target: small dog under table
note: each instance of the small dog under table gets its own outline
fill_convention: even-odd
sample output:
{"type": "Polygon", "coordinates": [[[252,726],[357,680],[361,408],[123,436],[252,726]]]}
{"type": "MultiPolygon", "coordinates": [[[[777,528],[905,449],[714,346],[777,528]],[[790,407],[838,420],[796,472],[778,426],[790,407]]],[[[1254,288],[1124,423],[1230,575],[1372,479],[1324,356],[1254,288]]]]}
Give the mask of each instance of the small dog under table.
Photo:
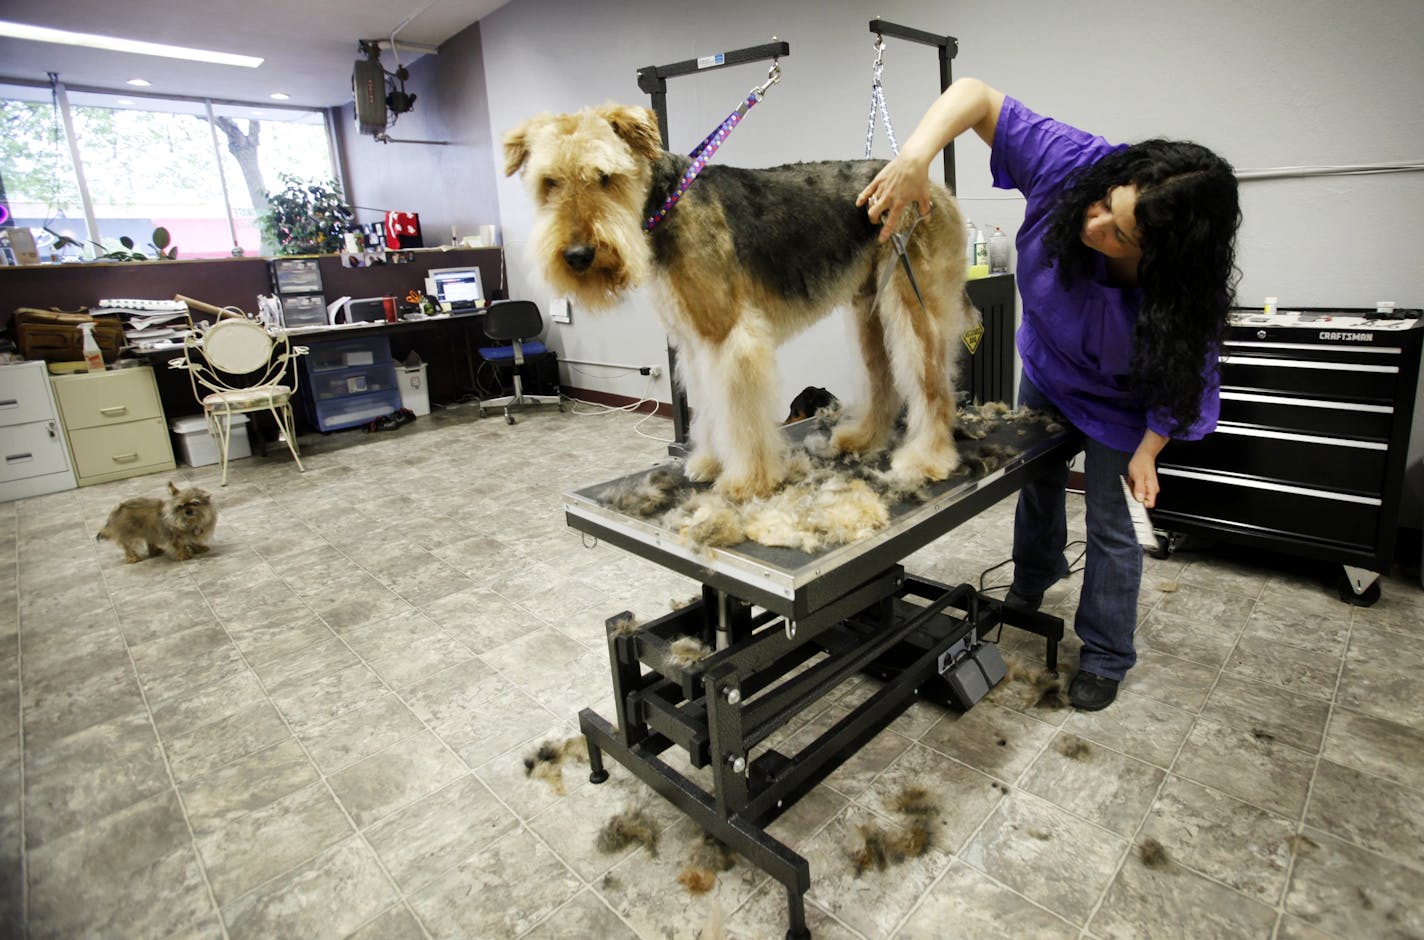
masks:
{"type": "MultiPolygon", "coordinates": [[[[701,599],[632,631],[624,614],[607,621],[617,723],[585,708],[579,725],[587,740],[594,784],[607,779],[602,757],[611,756],[715,837],[784,885],[788,894],[789,938],[809,938],[803,905],[810,878],[808,861],[767,833],[766,827],[921,697],[968,708],[962,680],[984,675],[976,660],[997,658],[979,641],[1001,622],[1045,636],[1047,666],[1054,669],[1064,621],[1050,615],[1010,609],[967,584],[952,587],[906,573],[901,561],[1077,452],[1073,437],[1032,422],[1005,424],[981,441],[958,441],[961,457],[971,466],[977,452],[996,445],[1020,452],[1000,468],[929,485],[927,500],[905,500],[891,507],[889,525],[871,537],[815,554],[747,542],[728,548],[698,548],[655,522],[610,509],[601,499],[618,480],[565,495],[565,512],[569,526],[702,582],[701,599]],[[785,755],[767,743],[776,731],[860,671],[884,680],[879,690],[809,745],[785,755]],[[659,757],[673,746],[683,749],[694,768],[711,767],[713,787],[710,792],[659,757]],[[672,646],[686,636],[715,651],[694,662],[673,654],[672,646]]],[[[791,436],[806,435],[812,421],[787,428],[791,436]]]]}

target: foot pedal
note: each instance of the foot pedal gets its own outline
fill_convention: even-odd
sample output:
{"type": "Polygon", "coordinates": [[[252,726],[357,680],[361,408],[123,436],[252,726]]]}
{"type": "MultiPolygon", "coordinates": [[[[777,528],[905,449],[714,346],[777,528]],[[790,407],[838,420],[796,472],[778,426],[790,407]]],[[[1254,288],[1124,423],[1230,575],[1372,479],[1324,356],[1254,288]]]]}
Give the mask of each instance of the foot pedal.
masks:
{"type": "Polygon", "coordinates": [[[968,654],[951,666],[943,675],[956,705],[966,711],[981,699],[1006,676],[1006,667],[996,645],[980,642],[968,654]]]}

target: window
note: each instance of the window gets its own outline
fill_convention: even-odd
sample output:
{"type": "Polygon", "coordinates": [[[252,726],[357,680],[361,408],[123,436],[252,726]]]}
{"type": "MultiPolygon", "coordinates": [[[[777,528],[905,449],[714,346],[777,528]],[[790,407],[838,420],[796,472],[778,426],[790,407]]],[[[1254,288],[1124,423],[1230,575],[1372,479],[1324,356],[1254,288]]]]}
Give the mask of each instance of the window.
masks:
{"type": "Polygon", "coordinates": [[[7,128],[0,154],[1,199],[5,200],[18,224],[68,235],[85,246],[87,257],[122,249],[120,237],[130,238],[136,251],[153,256],[152,236],[156,227],[166,228],[180,258],[227,257],[237,247],[249,255],[275,252],[263,246],[257,219],[266,208],[265,191],[279,188],[279,172],[324,181],[335,178],[324,115],[320,111],[71,89],[68,98],[83,175],[90,197],[100,245],[91,241],[60,115],[50,89],[0,84],[0,112],[7,128]]]}

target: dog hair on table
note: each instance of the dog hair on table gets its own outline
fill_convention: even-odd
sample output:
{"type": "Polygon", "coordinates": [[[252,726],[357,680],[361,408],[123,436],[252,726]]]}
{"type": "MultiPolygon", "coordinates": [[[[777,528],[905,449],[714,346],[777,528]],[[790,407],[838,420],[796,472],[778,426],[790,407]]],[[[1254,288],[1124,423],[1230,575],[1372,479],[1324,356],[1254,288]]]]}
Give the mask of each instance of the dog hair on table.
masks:
{"type": "Polygon", "coordinates": [[[143,559],[139,549],[146,549],[147,558],[168,552],[177,560],[189,560],[193,555],[206,552],[217,521],[217,511],[208,492],[198,488],[179,489],[170,481],[168,485],[169,495],[167,499],[136,497],[123,501],[111,511],[104,526],[96,535],[96,540],[111,540],[124,549],[126,562],[135,563],[143,559]]]}
{"type": "Polygon", "coordinates": [[[679,357],[679,377],[694,407],[686,474],[694,482],[715,481],[716,492],[735,502],[769,495],[787,476],[776,403],[775,348],[840,306],[851,308],[869,380],[869,401],[851,421],[840,423],[830,443],[838,453],[872,453],[885,447],[902,404],[908,405],[908,432],[891,457],[891,473],[912,483],[945,479],[959,465],[953,438],[955,345],[978,317],[965,292],[965,225],[955,202],[944,187],[933,186],[933,204],[912,227],[909,219],[902,226],[922,303],[902,269],[898,254],[854,200],[883,165],[875,160],[803,163],[764,169],[708,165],[671,211],[648,233],[643,226],[673,192],[691,159],[662,150],[656,116],[647,108],[610,104],[569,114],[538,114],[504,136],[505,174],[521,172],[536,209],[530,247],[550,286],[592,310],[607,307],[627,291],[656,280],[666,295],[658,310],[679,357]],[[891,267],[888,284],[876,299],[882,273],[891,267]]]}

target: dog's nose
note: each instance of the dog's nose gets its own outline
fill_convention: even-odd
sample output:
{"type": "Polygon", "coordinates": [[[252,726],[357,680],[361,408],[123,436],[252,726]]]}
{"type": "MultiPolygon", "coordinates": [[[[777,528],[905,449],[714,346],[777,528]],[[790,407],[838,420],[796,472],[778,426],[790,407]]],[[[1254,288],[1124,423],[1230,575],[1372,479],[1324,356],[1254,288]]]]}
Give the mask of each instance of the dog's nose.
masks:
{"type": "Polygon", "coordinates": [[[594,259],[595,249],[591,246],[578,246],[564,250],[563,256],[568,266],[577,273],[582,273],[590,267],[594,259]]]}

